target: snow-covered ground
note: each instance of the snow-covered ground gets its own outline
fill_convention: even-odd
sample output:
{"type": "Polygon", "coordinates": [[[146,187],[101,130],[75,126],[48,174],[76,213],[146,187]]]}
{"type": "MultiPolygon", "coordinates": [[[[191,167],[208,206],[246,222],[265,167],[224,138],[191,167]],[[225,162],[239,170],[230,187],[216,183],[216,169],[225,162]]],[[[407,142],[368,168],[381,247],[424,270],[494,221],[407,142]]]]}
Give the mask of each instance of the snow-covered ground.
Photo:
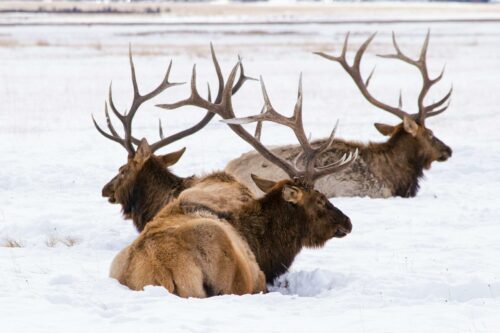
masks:
{"type": "MultiPolygon", "coordinates": [[[[314,332],[500,332],[500,200],[500,23],[480,23],[289,25],[65,26],[5,26],[0,29],[0,244],[17,243],[22,247],[0,247],[0,332],[159,332],[314,332]],[[395,103],[401,87],[408,107],[414,107],[419,81],[416,71],[393,61],[376,58],[373,54],[391,51],[390,32],[396,30],[402,48],[416,55],[428,27],[432,30],[429,58],[431,71],[437,74],[446,63],[446,77],[432,96],[437,99],[453,84],[453,101],[447,113],[427,121],[435,134],[454,149],[453,157],[446,163],[434,164],[415,199],[338,198],[331,201],[353,220],[354,232],[346,238],[331,240],[324,249],[305,250],[299,255],[291,269],[266,295],[222,296],[209,299],[181,299],[156,286],[136,293],[107,278],[109,265],[114,255],[137,236],[131,222],[122,219],[119,208],[100,197],[100,189],[126,160],[125,150],[99,135],[91,123],[91,112],[103,123],[103,105],[110,79],[121,111],[129,105],[131,88],[127,56],[128,42],[132,43],[142,92],[155,86],[161,79],[170,58],[174,58],[173,81],[188,81],[192,63],[197,63],[201,83],[208,79],[215,85],[208,45],[213,40],[226,74],[240,53],[249,75],[263,75],[275,107],[285,113],[293,109],[299,72],[304,73],[305,113],[306,128],[316,137],[326,136],[338,117],[340,121],[339,137],[360,140],[384,140],[373,128],[372,122],[396,123],[396,118],[375,109],[365,102],[340,67],[310,53],[316,50],[338,50],[345,32],[351,30],[355,46],[375,30],[379,32],[365,58],[365,74],[377,63],[371,90],[385,101],[395,103]]],[[[186,145],[188,151],[173,171],[184,176],[223,168],[226,162],[250,148],[217,120],[203,131],[162,151],[170,151],[186,145]]],[[[187,95],[187,85],[167,91],[136,116],[136,135],[157,138],[156,125],[160,116],[171,132],[187,127],[203,115],[199,110],[189,109],[167,112],[154,108],[154,103],[176,100],[187,95]]],[[[259,112],[262,101],[258,84],[249,82],[235,98],[237,113],[242,115],[259,112]]],[[[268,125],[264,128],[264,141],[275,144],[290,142],[293,138],[286,130],[268,125]]]]}

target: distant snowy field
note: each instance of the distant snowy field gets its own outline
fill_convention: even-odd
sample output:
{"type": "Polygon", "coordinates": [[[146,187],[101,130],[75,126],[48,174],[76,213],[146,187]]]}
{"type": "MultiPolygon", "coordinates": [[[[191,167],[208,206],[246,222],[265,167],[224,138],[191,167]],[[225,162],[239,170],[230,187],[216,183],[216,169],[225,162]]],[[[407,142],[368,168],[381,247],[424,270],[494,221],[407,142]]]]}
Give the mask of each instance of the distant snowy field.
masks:
{"type": "MultiPolygon", "coordinates": [[[[17,243],[22,247],[0,247],[0,332],[317,332],[500,332],[500,323],[500,85],[500,23],[286,25],[68,26],[0,26],[0,244],[17,243]],[[316,50],[338,51],[346,31],[351,30],[355,47],[372,32],[379,31],[365,58],[365,75],[377,64],[371,90],[384,101],[396,103],[400,87],[409,107],[414,105],[420,82],[417,72],[405,65],[373,56],[391,51],[390,31],[397,32],[402,49],[416,56],[428,26],[432,31],[428,62],[435,75],[446,63],[446,78],[431,95],[438,99],[453,83],[453,98],[449,111],[427,122],[437,136],[453,148],[453,157],[446,163],[434,163],[416,198],[375,200],[366,198],[338,198],[331,201],[353,220],[353,233],[346,238],[330,240],[324,249],[303,250],[287,274],[266,295],[222,296],[209,299],[181,299],[156,286],[137,293],[108,278],[108,269],[113,256],[138,235],[130,221],[124,221],[118,208],[100,197],[100,189],[126,160],[126,150],[99,135],[91,123],[91,112],[104,125],[103,106],[109,83],[112,79],[116,103],[122,111],[129,105],[131,88],[127,54],[128,43],[132,43],[141,91],[149,90],[161,80],[168,61],[173,57],[172,81],[188,81],[193,62],[198,64],[200,89],[207,79],[215,86],[212,64],[209,60],[209,41],[213,41],[226,75],[240,53],[249,75],[263,75],[275,108],[289,114],[294,104],[299,73],[304,73],[304,116],[307,129],[316,137],[326,136],[338,117],[340,121],[339,137],[358,140],[383,140],[371,124],[377,122],[397,123],[396,118],[373,108],[364,100],[340,66],[311,54],[316,50]]],[[[229,160],[250,149],[219,121],[214,121],[202,131],[162,151],[170,151],[185,146],[189,149],[173,171],[184,176],[222,169],[229,160]]],[[[154,103],[172,101],[187,96],[188,86],[181,86],[164,93],[136,116],[136,135],[157,139],[156,123],[159,116],[171,133],[195,123],[203,113],[192,108],[168,112],[156,109],[154,103]]],[[[259,112],[262,102],[258,83],[249,82],[235,98],[236,112],[241,115],[259,112]]],[[[288,131],[270,125],[264,126],[264,140],[270,144],[287,143],[294,139],[288,131]]]]}

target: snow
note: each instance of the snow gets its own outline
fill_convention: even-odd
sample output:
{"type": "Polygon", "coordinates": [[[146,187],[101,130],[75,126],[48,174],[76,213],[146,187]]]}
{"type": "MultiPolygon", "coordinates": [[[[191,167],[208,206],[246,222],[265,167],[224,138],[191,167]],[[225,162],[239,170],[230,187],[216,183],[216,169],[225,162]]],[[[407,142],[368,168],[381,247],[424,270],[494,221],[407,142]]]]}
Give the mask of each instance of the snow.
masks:
{"type": "MultiPolygon", "coordinates": [[[[306,331],[375,332],[498,332],[500,325],[499,201],[497,197],[500,186],[500,96],[498,92],[500,72],[500,24],[493,22],[473,23],[296,25],[262,26],[249,25],[109,26],[0,26],[0,162],[0,243],[15,241],[22,247],[0,247],[0,326],[2,332],[130,332],[135,331],[202,332],[302,332],[306,331]],[[100,190],[126,160],[125,150],[100,136],[91,124],[91,112],[103,123],[103,105],[110,79],[120,111],[129,106],[131,88],[127,59],[128,42],[132,43],[141,91],[147,91],[160,81],[170,58],[174,58],[172,81],[188,81],[192,64],[197,63],[200,86],[208,78],[215,86],[207,42],[213,41],[226,74],[240,53],[249,75],[263,75],[274,106],[283,113],[292,113],[299,73],[304,73],[304,115],[307,129],[316,137],[326,136],[339,117],[338,137],[360,140],[384,140],[373,128],[372,122],[396,123],[396,118],[376,110],[364,101],[340,66],[310,54],[314,50],[338,51],[345,32],[351,29],[353,44],[358,45],[372,32],[379,31],[362,65],[366,76],[374,63],[378,66],[371,84],[373,93],[385,101],[395,103],[401,86],[406,106],[414,109],[418,74],[406,66],[373,56],[390,50],[390,31],[396,30],[402,48],[416,55],[428,27],[432,31],[428,65],[436,75],[446,63],[446,77],[430,98],[438,98],[453,84],[453,100],[449,111],[427,122],[437,136],[453,148],[453,157],[445,163],[434,163],[416,199],[335,198],[331,201],[353,220],[353,233],[342,239],[332,239],[324,248],[303,250],[289,271],[265,295],[223,296],[206,299],[181,299],[156,286],[140,292],[131,291],[108,277],[109,264],[116,253],[137,236],[131,222],[122,219],[119,208],[100,197],[100,190]]],[[[162,151],[189,148],[174,170],[181,176],[221,169],[229,160],[250,149],[221,123],[215,120],[199,133],[162,151]]],[[[153,108],[154,104],[186,97],[187,85],[170,89],[137,114],[136,135],[157,138],[157,117],[161,117],[169,132],[187,127],[204,115],[195,109],[167,112],[153,108]]],[[[262,101],[258,85],[250,81],[234,99],[238,116],[259,112],[262,101]]],[[[262,138],[271,144],[288,143],[294,138],[288,131],[266,124],[262,138]]]]}

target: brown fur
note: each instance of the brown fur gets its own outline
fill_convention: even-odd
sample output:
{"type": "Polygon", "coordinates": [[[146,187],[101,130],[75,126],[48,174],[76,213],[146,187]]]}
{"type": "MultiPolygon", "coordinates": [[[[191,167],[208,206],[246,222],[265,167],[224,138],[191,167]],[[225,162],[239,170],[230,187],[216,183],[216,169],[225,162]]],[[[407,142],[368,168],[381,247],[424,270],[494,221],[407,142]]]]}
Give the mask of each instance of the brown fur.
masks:
{"type": "Polygon", "coordinates": [[[132,219],[134,224],[138,231],[142,231],[147,223],[154,217],[159,210],[175,198],[185,189],[191,186],[197,180],[193,177],[183,178],[177,176],[169,171],[161,157],[153,155],[146,156],[148,157],[137,156],[119,169],[119,174],[112,179],[109,183],[104,186],[102,193],[112,203],[116,203],[121,204],[123,213],[126,218],[132,219]]]}
{"type": "MultiPolygon", "coordinates": [[[[329,202],[324,195],[317,191],[306,188],[289,180],[282,181],[278,183],[260,182],[270,184],[269,193],[257,200],[244,185],[240,184],[230,175],[220,172],[195,180],[190,188],[182,192],[177,199],[163,208],[151,223],[155,225],[167,225],[156,221],[176,221],[171,223],[186,222],[186,218],[181,216],[180,211],[187,216],[203,211],[210,212],[220,220],[223,219],[230,223],[247,242],[260,267],[264,271],[267,281],[271,282],[289,268],[295,257],[303,247],[322,247],[325,242],[333,237],[342,237],[351,231],[352,226],[349,219],[329,202]]],[[[161,182],[148,184],[150,193],[160,192],[161,182]]],[[[125,249],[114,261],[118,263],[123,261],[131,250],[125,249]]],[[[139,237],[143,239],[148,238],[151,233],[149,223],[139,237]]],[[[119,277],[120,281],[133,289],[137,288],[135,284],[119,277]]],[[[140,279],[150,282],[154,280],[154,274],[140,279]]],[[[123,263],[112,265],[122,267],[123,263]]],[[[118,278],[117,272],[111,275],[118,278]]],[[[144,268],[148,273],[151,268],[144,268]]]]}
{"type": "MultiPolygon", "coordinates": [[[[260,267],[265,273],[267,282],[271,282],[278,276],[287,271],[296,256],[304,246],[309,247],[322,247],[326,241],[334,237],[342,237],[351,231],[352,227],[349,218],[331,204],[324,195],[317,191],[309,189],[290,180],[286,180],[274,184],[266,195],[258,200],[254,199],[239,208],[226,217],[228,221],[248,243],[255,256],[260,267]]],[[[169,205],[158,215],[169,214],[173,206],[169,205]]],[[[182,201],[183,193],[179,198],[179,205],[183,208],[182,201]]],[[[217,193],[207,192],[207,196],[212,195],[217,197],[217,193]]],[[[194,202],[190,208],[197,207],[194,202]]]]}
{"type": "MultiPolygon", "coordinates": [[[[396,196],[407,197],[415,196],[419,188],[419,180],[423,175],[423,170],[430,168],[432,161],[444,161],[452,155],[451,149],[438,139],[432,135],[432,131],[415,123],[417,127],[413,134],[408,132],[409,127],[405,128],[402,124],[395,126],[378,124],[377,128],[390,136],[389,140],[383,143],[370,143],[366,144],[338,139],[334,143],[331,149],[318,158],[318,165],[326,165],[339,159],[342,155],[350,152],[357,148],[359,152],[359,156],[348,169],[323,177],[316,182],[316,188],[328,197],[345,196],[367,196],[375,198],[396,196]]],[[[255,174],[261,177],[274,180],[287,178],[286,174],[280,169],[266,160],[256,152],[249,152],[228,163],[225,170],[251,189],[254,194],[259,195],[263,193],[256,187],[249,174],[255,174]]],[[[300,145],[291,145],[274,148],[272,152],[288,160],[294,159],[300,151],[300,145]]],[[[326,140],[317,140],[312,145],[320,145],[326,140]]]]}
{"type": "Polygon", "coordinates": [[[149,285],[163,286],[170,292],[183,297],[205,297],[224,294],[243,294],[265,292],[265,278],[248,246],[231,225],[209,213],[202,212],[187,214],[181,212],[175,200],[170,207],[149,223],[135,241],[116,256],[111,267],[110,276],[132,289],[140,290],[149,285]]]}
{"type": "Polygon", "coordinates": [[[203,206],[208,210],[215,212],[222,217],[236,210],[242,205],[254,199],[253,195],[247,187],[241,184],[232,176],[224,172],[216,172],[200,178],[193,177],[181,178],[172,173],[168,168],[179,160],[184,150],[157,156],[151,153],[147,142],[143,142],[139,147],[135,157],[119,169],[119,174],[104,186],[102,193],[112,203],[120,203],[125,217],[132,219],[138,231],[142,231],[148,222],[165,206],[183,193],[183,202],[186,212],[193,203],[198,207],[203,206]],[[217,193],[216,196],[204,194],[206,193],[217,193]]]}

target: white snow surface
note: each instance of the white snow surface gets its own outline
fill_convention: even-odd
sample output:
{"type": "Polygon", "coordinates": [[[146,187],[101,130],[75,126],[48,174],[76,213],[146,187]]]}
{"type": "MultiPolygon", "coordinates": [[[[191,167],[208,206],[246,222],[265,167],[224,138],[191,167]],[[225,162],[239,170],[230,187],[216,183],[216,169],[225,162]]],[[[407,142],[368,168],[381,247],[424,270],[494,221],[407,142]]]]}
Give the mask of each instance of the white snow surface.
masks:
{"type": "MultiPolygon", "coordinates": [[[[15,241],[22,247],[0,247],[0,332],[263,332],[500,332],[500,199],[500,23],[486,23],[303,25],[258,26],[192,25],[165,27],[143,26],[1,26],[0,30],[0,242],[15,241]],[[428,63],[435,76],[446,63],[445,77],[429,98],[437,99],[453,84],[453,101],[448,111],[428,121],[428,127],[453,149],[453,157],[445,163],[435,163],[427,173],[416,199],[332,198],[332,202],[353,220],[353,232],[345,238],[330,240],[324,248],[302,250],[288,273],[278,279],[267,294],[238,296],[227,295],[205,299],[182,299],[159,287],[148,287],[143,291],[131,291],[108,277],[109,264],[117,252],[138,236],[131,222],[123,219],[118,206],[109,204],[100,194],[101,188],[127,159],[125,150],[97,133],[91,122],[91,113],[104,125],[103,106],[111,79],[118,108],[125,111],[132,97],[127,54],[128,43],[132,43],[141,92],[160,82],[169,59],[174,58],[172,81],[188,81],[192,64],[197,63],[200,87],[208,79],[216,86],[207,43],[213,41],[226,75],[240,53],[249,75],[263,76],[275,108],[290,115],[294,104],[299,73],[304,73],[304,124],[314,137],[325,137],[339,117],[339,137],[364,141],[384,141],[371,124],[375,122],[397,123],[397,118],[375,109],[364,100],[340,66],[311,54],[316,50],[338,51],[346,31],[351,30],[355,47],[373,32],[379,31],[362,64],[365,75],[378,64],[370,89],[383,100],[395,104],[402,88],[405,106],[414,111],[419,84],[418,72],[406,65],[374,56],[391,51],[390,31],[397,32],[402,48],[415,57],[428,27],[432,31],[428,63]]],[[[198,133],[161,151],[172,151],[186,145],[188,151],[173,170],[182,177],[222,169],[229,160],[250,149],[217,119],[198,133]]],[[[188,85],[167,90],[137,114],[135,134],[157,139],[157,118],[161,117],[169,133],[185,128],[203,116],[199,109],[168,111],[156,109],[153,104],[187,97],[188,85]]],[[[249,82],[234,99],[237,115],[258,113],[263,102],[257,83],[249,82]]],[[[289,143],[294,139],[288,130],[265,124],[263,140],[270,144],[289,143]]]]}

